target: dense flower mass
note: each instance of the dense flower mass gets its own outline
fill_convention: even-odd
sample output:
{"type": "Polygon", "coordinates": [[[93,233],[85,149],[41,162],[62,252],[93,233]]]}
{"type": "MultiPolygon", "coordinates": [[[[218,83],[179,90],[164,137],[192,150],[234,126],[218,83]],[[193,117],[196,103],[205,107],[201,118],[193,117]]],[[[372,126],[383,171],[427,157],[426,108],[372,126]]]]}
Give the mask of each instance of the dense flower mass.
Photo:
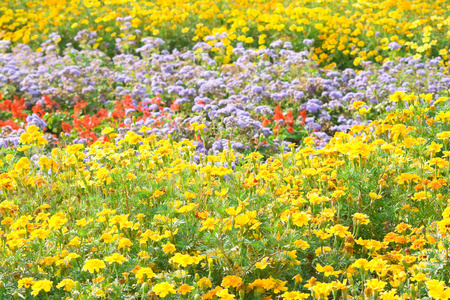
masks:
{"type": "Polygon", "coordinates": [[[0,299],[159,299],[248,300],[252,299],[343,300],[449,300],[450,182],[450,77],[449,68],[450,8],[445,0],[360,1],[260,0],[201,1],[71,0],[20,1],[5,0],[0,10],[0,299]]]}
{"type": "MultiPolygon", "coordinates": [[[[448,96],[432,97],[396,91],[388,99],[394,109],[372,122],[351,127],[348,133],[337,133],[323,148],[313,148],[307,138],[301,146],[290,144],[285,152],[266,158],[257,151],[244,155],[230,149],[214,154],[199,154],[193,141],[185,139],[181,141],[128,131],[121,139],[113,142],[117,129],[105,128],[102,136],[110,138],[90,145],[75,144],[45,152],[46,143],[38,143],[43,134],[37,125],[30,125],[21,136],[19,148],[4,154],[0,185],[4,199],[0,204],[2,265],[0,291],[5,295],[21,294],[42,297],[82,299],[92,297],[114,298],[133,295],[165,298],[182,297],[193,299],[271,299],[280,296],[284,299],[362,298],[383,299],[417,298],[446,299],[448,274],[440,271],[448,259],[450,218],[448,185],[450,122],[448,96]]],[[[206,126],[192,124],[195,134],[201,136],[206,126]]]]}
{"type": "Polygon", "coordinates": [[[450,88],[450,81],[445,60],[440,56],[430,59],[421,59],[410,56],[386,62],[382,65],[366,62],[362,71],[350,69],[340,70],[324,70],[312,62],[308,51],[297,52],[290,50],[287,43],[280,43],[265,49],[255,50],[240,44],[233,50],[233,64],[216,63],[212,58],[213,54],[211,47],[204,43],[198,43],[192,50],[168,52],[159,48],[163,40],[147,38],[140,57],[122,52],[111,58],[99,50],[78,50],[69,46],[62,55],[54,51],[37,52],[24,45],[17,46],[0,55],[0,125],[4,134],[0,139],[0,146],[19,146],[21,133],[31,124],[43,129],[49,147],[74,143],[91,144],[102,137],[102,130],[106,127],[118,128],[117,136],[107,138],[121,139],[129,129],[138,134],[153,133],[159,136],[171,135],[178,141],[184,138],[194,139],[199,153],[217,153],[232,148],[244,154],[256,150],[269,154],[279,151],[290,142],[298,143],[309,136],[317,147],[323,147],[336,132],[344,132],[354,125],[365,124],[379,114],[392,109],[387,97],[397,92],[413,92],[431,97],[450,88]],[[197,123],[205,125],[202,135],[196,135],[190,126],[197,123]]]}
{"type": "MultiPolygon", "coordinates": [[[[141,42],[148,37],[165,37],[171,49],[191,47],[197,42],[206,41],[213,49],[217,61],[232,61],[233,48],[239,41],[254,48],[267,47],[281,38],[292,41],[289,47],[299,51],[314,44],[313,59],[327,67],[359,65],[360,61],[368,59],[379,62],[396,54],[447,55],[450,36],[449,9],[447,0],[375,0],[358,2],[326,0],[321,1],[301,0],[278,1],[258,0],[229,1],[191,0],[142,1],[138,0],[47,0],[20,2],[13,0],[5,0],[0,12],[0,39],[37,46],[48,38],[52,32],[61,32],[63,41],[82,47],[87,46],[110,53],[119,49],[129,52],[138,51],[141,42]]],[[[44,43],[39,50],[56,49],[52,44],[44,43]]]]}

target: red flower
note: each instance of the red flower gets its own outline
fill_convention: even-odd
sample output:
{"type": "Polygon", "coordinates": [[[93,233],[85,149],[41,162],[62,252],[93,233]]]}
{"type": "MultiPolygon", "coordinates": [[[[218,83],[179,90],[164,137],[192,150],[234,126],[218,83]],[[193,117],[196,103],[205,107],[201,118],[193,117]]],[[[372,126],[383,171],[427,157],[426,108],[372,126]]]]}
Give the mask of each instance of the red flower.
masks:
{"type": "Polygon", "coordinates": [[[80,132],[79,136],[88,140],[88,144],[92,144],[94,142],[98,139],[94,132],[90,131],[91,130],[88,130],[80,132]]]}
{"type": "Polygon", "coordinates": [[[69,133],[72,129],[72,127],[69,123],[63,122],[62,123],[62,129],[65,133],[69,133]]]}
{"type": "Polygon", "coordinates": [[[281,120],[284,120],[285,118],[282,112],[281,111],[280,105],[279,105],[275,107],[274,113],[273,120],[277,121],[281,120]]]}
{"type": "Polygon", "coordinates": [[[13,130],[17,130],[17,129],[21,128],[21,127],[17,125],[18,124],[11,120],[8,120],[4,121],[0,120],[0,127],[10,126],[13,130]]]}
{"type": "Polygon", "coordinates": [[[294,116],[293,118],[292,110],[290,110],[287,114],[285,118],[285,121],[288,127],[288,132],[292,134],[293,134],[294,116]]]}
{"type": "Polygon", "coordinates": [[[75,116],[73,114],[74,119],[73,122],[73,126],[76,128],[80,128],[82,124],[81,120],[80,120],[75,116]]]}
{"type": "Polygon", "coordinates": [[[264,119],[264,121],[262,123],[262,127],[264,127],[270,124],[271,123],[273,122],[269,119],[264,119]]]}
{"type": "Polygon", "coordinates": [[[112,112],[112,115],[114,119],[118,119],[126,117],[125,116],[125,108],[122,102],[123,101],[117,101],[115,104],[115,111],[112,112]]]}
{"type": "Polygon", "coordinates": [[[51,109],[56,105],[58,109],[60,106],[57,102],[53,102],[50,97],[46,96],[48,95],[43,95],[45,103],[46,103],[46,107],[49,109],[51,109]]]}
{"type": "Polygon", "coordinates": [[[290,110],[285,117],[285,121],[288,126],[292,127],[294,124],[294,119],[293,115],[292,110],[290,110]]]}
{"type": "Polygon", "coordinates": [[[40,117],[42,118],[43,117],[45,113],[42,109],[42,104],[35,104],[37,105],[33,106],[32,111],[40,117]]]}
{"type": "Polygon", "coordinates": [[[102,120],[106,118],[108,115],[108,113],[106,109],[101,109],[96,113],[98,114],[96,114],[98,118],[102,120]]]}
{"type": "Polygon", "coordinates": [[[10,111],[11,109],[12,101],[10,100],[6,100],[1,103],[0,104],[0,110],[6,111],[10,111]]]}
{"type": "Polygon", "coordinates": [[[101,120],[94,115],[95,116],[90,117],[89,115],[85,115],[82,120],[82,125],[87,129],[91,129],[99,125],[101,120]]]}
{"type": "Polygon", "coordinates": [[[135,106],[133,104],[133,100],[132,100],[130,95],[126,95],[124,100],[123,101],[123,102],[125,106],[125,108],[130,109],[135,109],[135,106]]]}
{"type": "Polygon", "coordinates": [[[174,103],[174,105],[173,103],[170,107],[172,111],[178,111],[179,109],[179,105],[178,105],[174,103]]]}
{"type": "Polygon", "coordinates": [[[79,112],[87,106],[87,103],[82,100],[78,102],[75,105],[74,109],[75,113],[79,112]]]}
{"type": "Polygon", "coordinates": [[[307,113],[306,110],[302,110],[300,113],[300,118],[301,116],[302,120],[301,124],[303,125],[305,124],[306,116],[307,113]]]}
{"type": "Polygon", "coordinates": [[[19,99],[16,95],[14,100],[11,105],[12,117],[18,119],[26,120],[27,115],[22,113],[22,111],[26,106],[25,100],[22,98],[19,99]]]}

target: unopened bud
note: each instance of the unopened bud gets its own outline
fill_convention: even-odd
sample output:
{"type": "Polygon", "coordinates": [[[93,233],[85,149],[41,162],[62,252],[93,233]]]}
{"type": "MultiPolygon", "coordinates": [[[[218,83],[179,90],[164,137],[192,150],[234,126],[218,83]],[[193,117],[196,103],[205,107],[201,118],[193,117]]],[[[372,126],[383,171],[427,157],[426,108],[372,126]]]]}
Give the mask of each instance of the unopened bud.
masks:
{"type": "Polygon", "coordinates": [[[141,289],[143,293],[147,293],[149,290],[149,286],[147,282],[144,282],[142,285],[141,289]]]}

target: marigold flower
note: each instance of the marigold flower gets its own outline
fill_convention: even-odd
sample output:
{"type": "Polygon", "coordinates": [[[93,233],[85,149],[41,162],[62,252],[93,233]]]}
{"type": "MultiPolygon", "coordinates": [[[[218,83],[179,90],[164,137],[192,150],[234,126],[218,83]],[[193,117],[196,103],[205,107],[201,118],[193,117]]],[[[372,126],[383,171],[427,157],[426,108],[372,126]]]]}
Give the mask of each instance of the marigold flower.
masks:
{"type": "Polygon", "coordinates": [[[222,281],[221,285],[226,288],[233,287],[235,288],[236,287],[242,282],[242,279],[240,277],[232,275],[228,275],[222,279],[222,281]]]}
{"type": "Polygon", "coordinates": [[[121,265],[124,261],[125,262],[129,260],[122,255],[117,253],[114,253],[114,254],[105,258],[105,261],[111,264],[113,263],[117,263],[121,265]]]}
{"type": "Polygon", "coordinates": [[[180,286],[177,290],[177,292],[183,294],[181,295],[185,295],[191,292],[194,288],[193,286],[190,286],[186,284],[184,284],[180,286]]]}
{"type": "Polygon", "coordinates": [[[82,270],[87,271],[88,271],[91,273],[99,272],[102,269],[106,267],[106,266],[103,260],[96,259],[92,259],[86,261],[82,269],[82,270]]]}
{"type": "Polygon", "coordinates": [[[32,287],[35,282],[34,279],[30,277],[25,277],[27,278],[23,278],[18,281],[18,288],[22,288],[23,287],[28,288],[32,287]]]}
{"type": "Polygon", "coordinates": [[[176,251],[176,247],[171,243],[169,242],[165,244],[162,246],[163,252],[167,254],[171,254],[176,251]]]}
{"type": "Polygon", "coordinates": [[[153,286],[152,291],[155,292],[156,295],[161,297],[164,298],[169,294],[175,294],[176,292],[173,284],[170,284],[166,282],[162,282],[164,283],[155,284],[157,285],[153,286]]]}
{"type": "Polygon", "coordinates": [[[51,289],[53,284],[52,281],[48,280],[41,280],[35,282],[32,287],[32,291],[31,294],[35,296],[37,296],[40,292],[41,291],[49,292],[51,289]]]}
{"type": "Polygon", "coordinates": [[[210,280],[208,278],[204,277],[200,279],[197,283],[197,284],[201,289],[206,290],[207,288],[211,288],[212,284],[210,280]]]}
{"type": "Polygon", "coordinates": [[[70,292],[73,288],[75,286],[76,282],[71,279],[63,279],[56,287],[60,289],[60,288],[64,288],[64,290],[70,292]]]}

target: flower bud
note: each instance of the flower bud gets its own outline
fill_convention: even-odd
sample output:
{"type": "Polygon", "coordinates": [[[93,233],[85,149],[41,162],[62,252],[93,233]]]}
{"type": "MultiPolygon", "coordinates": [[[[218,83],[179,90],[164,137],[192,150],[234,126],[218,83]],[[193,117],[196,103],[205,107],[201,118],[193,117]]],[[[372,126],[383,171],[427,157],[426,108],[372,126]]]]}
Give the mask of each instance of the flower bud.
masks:
{"type": "Polygon", "coordinates": [[[141,287],[141,289],[143,293],[147,293],[149,290],[149,286],[147,282],[144,282],[141,287]]]}

